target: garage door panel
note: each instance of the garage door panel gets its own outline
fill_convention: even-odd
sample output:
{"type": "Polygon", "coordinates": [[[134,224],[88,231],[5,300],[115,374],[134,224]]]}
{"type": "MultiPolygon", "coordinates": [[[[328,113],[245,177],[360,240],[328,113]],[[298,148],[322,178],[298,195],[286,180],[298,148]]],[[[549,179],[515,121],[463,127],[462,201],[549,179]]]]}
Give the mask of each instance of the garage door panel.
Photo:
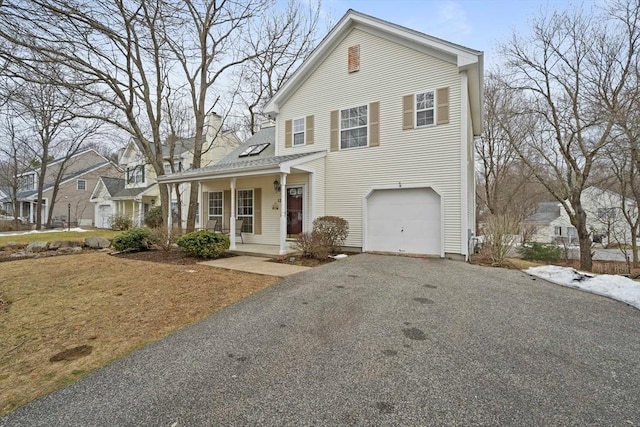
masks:
{"type": "Polygon", "coordinates": [[[112,207],[109,205],[99,205],[98,208],[98,214],[95,220],[97,228],[110,228],[111,226],[112,207]]]}
{"type": "Polygon", "coordinates": [[[441,219],[440,196],[428,187],[419,189],[402,189],[376,190],[369,197],[367,201],[367,250],[388,252],[426,254],[441,255],[441,219]]]}

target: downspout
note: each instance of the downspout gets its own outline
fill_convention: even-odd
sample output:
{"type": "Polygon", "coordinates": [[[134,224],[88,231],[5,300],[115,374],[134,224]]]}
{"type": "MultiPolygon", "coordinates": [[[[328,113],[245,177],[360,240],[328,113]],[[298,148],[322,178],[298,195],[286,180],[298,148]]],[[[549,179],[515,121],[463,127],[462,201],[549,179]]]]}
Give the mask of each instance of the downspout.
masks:
{"type": "Polygon", "coordinates": [[[460,72],[460,90],[461,96],[460,113],[461,147],[461,203],[461,249],[466,261],[469,259],[469,241],[471,236],[469,234],[469,198],[468,155],[468,122],[469,118],[468,113],[469,104],[468,77],[467,71],[464,70],[460,72]]]}

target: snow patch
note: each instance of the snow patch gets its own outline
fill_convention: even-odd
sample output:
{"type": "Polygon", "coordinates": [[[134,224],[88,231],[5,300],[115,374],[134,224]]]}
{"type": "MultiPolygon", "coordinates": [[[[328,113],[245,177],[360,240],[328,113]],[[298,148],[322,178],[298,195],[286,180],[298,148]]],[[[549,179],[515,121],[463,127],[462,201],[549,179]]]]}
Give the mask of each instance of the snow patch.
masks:
{"type": "Polygon", "coordinates": [[[577,271],[572,268],[549,265],[547,266],[531,267],[523,272],[549,281],[556,284],[579,289],[618,300],[640,309],[640,283],[623,276],[613,275],[595,275],[577,271]]]}

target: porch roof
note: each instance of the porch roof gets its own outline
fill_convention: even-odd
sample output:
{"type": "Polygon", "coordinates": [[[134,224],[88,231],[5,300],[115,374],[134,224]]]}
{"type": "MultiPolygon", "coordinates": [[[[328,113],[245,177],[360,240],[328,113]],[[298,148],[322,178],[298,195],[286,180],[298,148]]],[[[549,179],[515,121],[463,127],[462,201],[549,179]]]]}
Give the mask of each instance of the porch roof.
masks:
{"type": "Polygon", "coordinates": [[[120,190],[114,195],[112,196],[112,200],[136,200],[147,194],[147,193],[158,185],[154,183],[146,187],[134,188],[124,188],[120,190]]]}
{"type": "Polygon", "coordinates": [[[326,151],[317,151],[308,153],[300,153],[280,156],[262,157],[253,157],[243,160],[230,163],[219,163],[214,165],[159,177],[158,181],[162,183],[174,183],[203,180],[209,178],[221,178],[239,176],[256,175],[268,173],[290,173],[290,168],[326,156],[326,151]]]}

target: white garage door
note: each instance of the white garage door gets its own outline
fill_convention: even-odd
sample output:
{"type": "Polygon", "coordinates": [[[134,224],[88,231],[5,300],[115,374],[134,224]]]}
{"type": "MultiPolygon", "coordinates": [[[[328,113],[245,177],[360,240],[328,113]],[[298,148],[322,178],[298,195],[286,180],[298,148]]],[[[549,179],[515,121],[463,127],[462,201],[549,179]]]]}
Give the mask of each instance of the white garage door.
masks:
{"type": "Polygon", "coordinates": [[[98,208],[97,217],[95,221],[97,228],[111,228],[112,207],[109,205],[99,205],[98,208]]]}
{"type": "Polygon", "coordinates": [[[371,193],[367,200],[367,235],[366,250],[386,252],[436,255],[441,256],[441,219],[440,196],[430,188],[416,188],[414,189],[400,189],[376,190],[371,193]]]}

